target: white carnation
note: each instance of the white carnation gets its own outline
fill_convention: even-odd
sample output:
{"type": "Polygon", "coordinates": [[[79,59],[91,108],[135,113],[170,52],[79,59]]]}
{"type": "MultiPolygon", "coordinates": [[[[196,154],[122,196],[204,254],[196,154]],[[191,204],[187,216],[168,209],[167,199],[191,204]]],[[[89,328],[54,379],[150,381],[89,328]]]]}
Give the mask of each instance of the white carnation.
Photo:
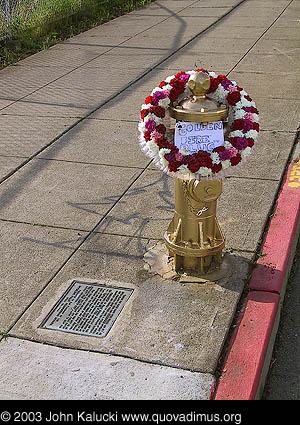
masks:
{"type": "Polygon", "coordinates": [[[238,109],[234,111],[233,114],[234,120],[241,119],[243,119],[246,113],[245,111],[241,109],[238,109]]]}
{"type": "Polygon", "coordinates": [[[207,177],[212,175],[212,170],[210,168],[204,167],[200,167],[198,171],[197,170],[197,174],[203,177],[207,177]]]}
{"type": "Polygon", "coordinates": [[[224,144],[225,149],[226,148],[230,148],[234,146],[228,141],[225,141],[224,144]]]}
{"type": "Polygon", "coordinates": [[[171,152],[171,150],[166,148],[163,148],[159,150],[159,154],[160,158],[164,158],[165,155],[171,152]]]}
{"type": "Polygon", "coordinates": [[[230,164],[230,160],[224,160],[226,161],[221,161],[222,165],[222,166],[224,170],[230,167],[231,163],[230,164]]]}
{"type": "Polygon", "coordinates": [[[159,152],[160,162],[163,167],[167,167],[169,163],[165,158],[165,156],[166,154],[171,152],[171,150],[169,149],[163,148],[159,150],[159,152]]]}
{"type": "Polygon", "coordinates": [[[144,133],[146,131],[145,122],[141,121],[140,121],[138,125],[138,127],[139,131],[144,133]]]}
{"type": "Polygon", "coordinates": [[[170,91],[173,87],[169,84],[168,84],[164,86],[163,89],[163,90],[167,89],[166,90],[170,91]]]}
{"type": "Polygon", "coordinates": [[[153,95],[156,91],[160,91],[160,93],[163,89],[159,87],[156,87],[152,90],[151,95],[153,95]]]}
{"type": "Polygon", "coordinates": [[[210,76],[214,78],[217,78],[218,75],[214,72],[210,72],[208,73],[209,75],[210,76]]]}
{"type": "Polygon", "coordinates": [[[253,106],[253,102],[249,101],[243,97],[242,97],[240,101],[236,103],[235,107],[238,109],[242,109],[244,107],[249,107],[253,106]]]}
{"type": "Polygon", "coordinates": [[[220,102],[224,102],[228,94],[228,93],[223,87],[220,83],[218,87],[212,94],[211,92],[209,96],[214,99],[215,99],[220,102]]]}
{"type": "Polygon", "coordinates": [[[250,147],[249,146],[246,148],[240,153],[243,160],[250,155],[252,151],[250,147]]]}
{"type": "Polygon", "coordinates": [[[169,164],[167,160],[165,158],[161,158],[160,161],[160,163],[164,168],[169,166],[167,165],[169,164]]]}
{"type": "Polygon", "coordinates": [[[145,117],[144,122],[146,123],[147,121],[154,120],[157,125],[161,124],[162,122],[163,124],[163,120],[155,115],[156,114],[151,113],[147,113],[149,114],[145,117]]]}
{"type": "Polygon", "coordinates": [[[241,102],[244,108],[245,107],[250,107],[252,106],[252,102],[248,100],[244,97],[241,97],[240,103],[241,102]]]}
{"type": "Polygon", "coordinates": [[[182,174],[186,174],[190,173],[190,170],[189,170],[187,165],[186,164],[182,164],[179,168],[178,166],[178,171],[182,174]]]}
{"type": "Polygon", "coordinates": [[[179,152],[180,153],[184,156],[190,155],[191,153],[189,150],[183,147],[183,148],[180,149],[179,152]]]}
{"type": "Polygon", "coordinates": [[[244,134],[244,137],[249,138],[251,138],[256,141],[258,137],[258,132],[255,130],[249,130],[248,132],[244,134]]]}
{"type": "Polygon", "coordinates": [[[159,147],[158,146],[155,142],[156,141],[151,140],[147,142],[147,146],[149,150],[153,153],[157,153],[159,151],[159,147]]]}
{"type": "Polygon", "coordinates": [[[144,123],[145,122],[155,119],[155,115],[152,113],[150,111],[144,119],[144,123]]]}
{"type": "Polygon", "coordinates": [[[173,79],[175,78],[175,75],[170,75],[172,76],[167,77],[164,81],[168,83],[173,79]]]}
{"type": "Polygon", "coordinates": [[[219,156],[217,152],[213,152],[210,154],[212,161],[212,163],[215,164],[219,164],[220,162],[219,156]]]}
{"type": "Polygon", "coordinates": [[[159,106],[161,106],[165,108],[167,108],[169,106],[170,102],[169,98],[167,98],[159,100],[159,106]]]}
{"type": "Polygon", "coordinates": [[[244,133],[240,130],[237,130],[230,132],[229,137],[244,137],[244,133]]]}

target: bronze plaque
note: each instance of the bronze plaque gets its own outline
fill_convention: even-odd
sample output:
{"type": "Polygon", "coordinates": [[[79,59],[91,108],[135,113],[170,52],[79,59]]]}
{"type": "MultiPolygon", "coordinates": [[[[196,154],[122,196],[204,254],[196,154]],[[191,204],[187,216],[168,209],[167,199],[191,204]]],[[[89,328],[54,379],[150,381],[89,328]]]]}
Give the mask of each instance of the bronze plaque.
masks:
{"type": "Polygon", "coordinates": [[[99,337],[105,337],[113,325],[132,293],[134,289],[112,286],[108,286],[97,282],[93,283],[74,280],[71,285],[52,309],[47,317],[41,325],[42,328],[99,337]]]}

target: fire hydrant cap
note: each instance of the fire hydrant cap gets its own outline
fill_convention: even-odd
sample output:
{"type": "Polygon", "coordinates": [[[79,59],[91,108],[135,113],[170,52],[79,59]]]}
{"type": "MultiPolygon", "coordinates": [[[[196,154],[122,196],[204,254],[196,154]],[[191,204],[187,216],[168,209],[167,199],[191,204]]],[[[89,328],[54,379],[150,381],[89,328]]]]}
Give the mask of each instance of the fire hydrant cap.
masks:
{"type": "Polygon", "coordinates": [[[190,78],[187,84],[193,95],[183,100],[177,104],[175,103],[169,108],[170,116],[178,121],[199,122],[205,123],[223,120],[226,120],[228,113],[228,109],[226,105],[220,104],[216,101],[208,97],[207,93],[210,87],[210,79],[208,75],[202,72],[198,72],[193,75],[190,78]]]}

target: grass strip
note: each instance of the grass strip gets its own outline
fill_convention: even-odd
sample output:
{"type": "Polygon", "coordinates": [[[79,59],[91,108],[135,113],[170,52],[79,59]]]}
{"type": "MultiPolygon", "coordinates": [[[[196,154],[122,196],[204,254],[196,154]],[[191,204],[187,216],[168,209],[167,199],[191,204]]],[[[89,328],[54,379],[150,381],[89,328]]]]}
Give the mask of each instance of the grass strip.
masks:
{"type": "MultiPolygon", "coordinates": [[[[0,41],[0,69],[15,63],[24,58],[39,51],[46,49],[66,39],[111,20],[117,17],[144,6],[155,0],[39,0],[39,3],[28,0],[16,0],[10,12],[10,24],[11,38],[0,41]]],[[[0,9],[3,15],[4,0],[0,0],[0,9]]],[[[0,25],[4,17],[0,15],[0,25]]]]}

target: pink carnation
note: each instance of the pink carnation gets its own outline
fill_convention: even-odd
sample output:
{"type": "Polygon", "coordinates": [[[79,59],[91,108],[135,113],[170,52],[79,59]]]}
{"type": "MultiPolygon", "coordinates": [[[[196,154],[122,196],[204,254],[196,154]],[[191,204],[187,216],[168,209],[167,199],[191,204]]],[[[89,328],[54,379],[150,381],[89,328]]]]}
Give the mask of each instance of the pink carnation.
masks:
{"type": "Polygon", "coordinates": [[[176,162],[177,161],[179,162],[182,161],[184,157],[181,153],[177,152],[175,155],[176,162]]]}
{"type": "Polygon", "coordinates": [[[178,78],[186,84],[190,77],[190,74],[183,74],[178,78]]]}
{"type": "Polygon", "coordinates": [[[238,150],[236,148],[232,147],[227,150],[229,150],[231,154],[231,158],[236,156],[238,152],[238,150]]]}
{"type": "Polygon", "coordinates": [[[246,119],[252,122],[254,122],[254,117],[252,113],[248,112],[247,112],[244,117],[246,119]]]}
{"type": "Polygon", "coordinates": [[[160,140],[164,138],[164,135],[155,130],[151,132],[151,137],[156,140],[160,140]]]}
{"type": "Polygon", "coordinates": [[[236,148],[239,150],[243,150],[244,149],[248,146],[248,142],[246,138],[237,138],[236,144],[236,148]]]}
{"type": "Polygon", "coordinates": [[[169,92],[168,90],[164,90],[162,91],[156,91],[152,96],[152,103],[154,106],[158,105],[159,100],[164,99],[168,97],[169,92]]]}
{"type": "Polygon", "coordinates": [[[219,157],[221,161],[229,160],[232,156],[230,149],[225,149],[224,151],[220,152],[219,153],[219,157]]]}
{"type": "Polygon", "coordinates": [[[227,90],[231,93],[238,91],[237,87],[233,85],[229,84],[231,85],[228,85],[227,90]]]}
{"type": "Polygon", "coordinates": [[[155,120],[151,119],[152,120],[149,120],[145,122],[145,127],[148,129],[146,130],[153,131],[155,129],[156,125],[155,120]]]}
{"type": "Polygon", "coordinates": [[[244,133],[248,132],[249,130],[253,129],[253,122],[248,119],[244,119],[244,130],[243,128],[244,133]]]}

